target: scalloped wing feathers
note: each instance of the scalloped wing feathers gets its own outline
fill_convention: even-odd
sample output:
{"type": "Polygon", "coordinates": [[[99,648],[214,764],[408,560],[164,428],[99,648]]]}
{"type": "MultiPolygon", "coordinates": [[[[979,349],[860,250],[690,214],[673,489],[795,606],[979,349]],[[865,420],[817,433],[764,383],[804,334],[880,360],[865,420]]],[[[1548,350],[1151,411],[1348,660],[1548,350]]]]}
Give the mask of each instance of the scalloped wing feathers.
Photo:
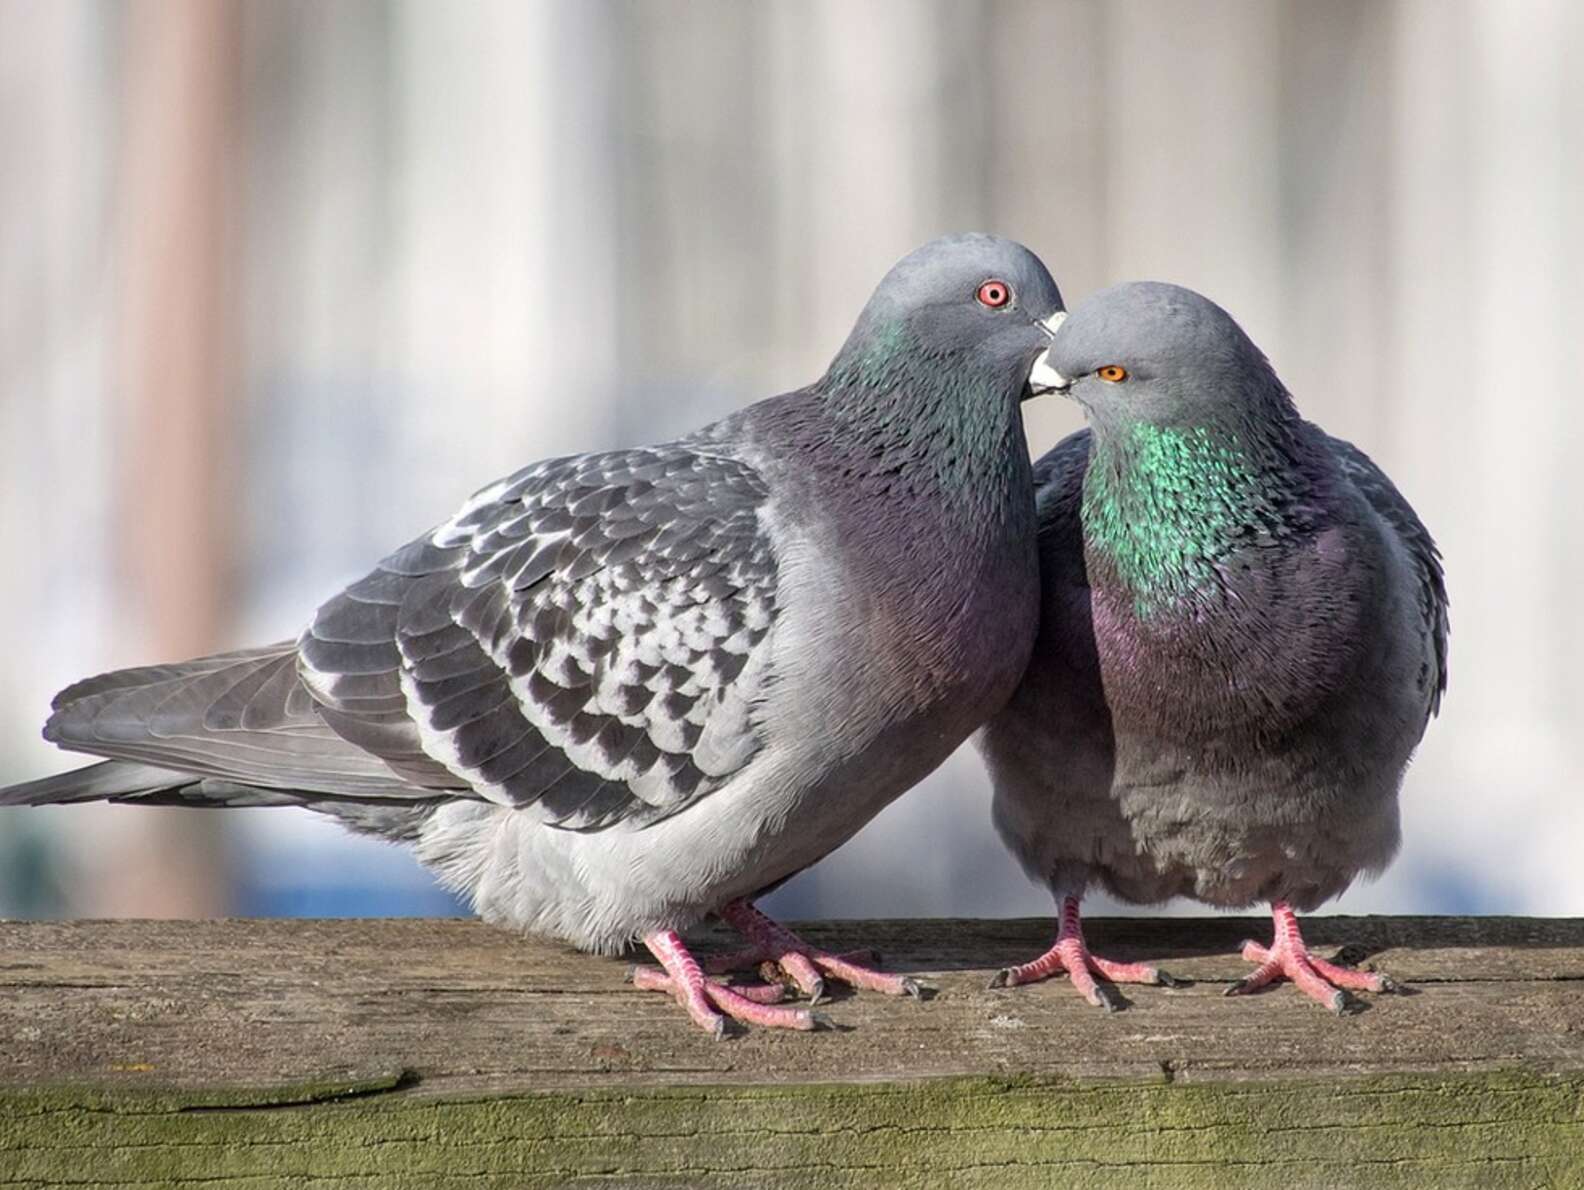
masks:
{"type": "Polygon", "coordinates": [[[477,494],[446,524],[396,553],[321,609],[299,643],[302,676],[334,730],[373,753],[405,761],[414,747],[479,796],[514,808],[534,804],[554,824],[589,830],[634,815],[671,814],[717,787],[754,755],[762,744],[751,713],[763,672],[763,649],[775,615],[776,561],[759,519],[766,492],[756,472],[732,458],[679,445],[557,459],[537,464],[477,494]]]}
{"type": "MultiPolygon", "coordinates": [[[[764,743],[753,712],[766,676],[767,639],[776,618],[777,562],[760,518],[767,491],[755,470],[717,449],[679,444],[546,460],[482,490],[442,526],[398,550],[320,609],[300,640],[169,665],[124,670],[79,682],[58,695],[46,737],[76,749],[156,768],[102,770],[96,796],[193,804],[239,804],[247,798],[226,783],[328,798],[418,804],[449,796],[535,809],[550,824],[582,830],[670,815],[720,786],[751,760],[764,743]]],[[[36,783],[7,792],[8,802],[62,793],[36,783]]]]}

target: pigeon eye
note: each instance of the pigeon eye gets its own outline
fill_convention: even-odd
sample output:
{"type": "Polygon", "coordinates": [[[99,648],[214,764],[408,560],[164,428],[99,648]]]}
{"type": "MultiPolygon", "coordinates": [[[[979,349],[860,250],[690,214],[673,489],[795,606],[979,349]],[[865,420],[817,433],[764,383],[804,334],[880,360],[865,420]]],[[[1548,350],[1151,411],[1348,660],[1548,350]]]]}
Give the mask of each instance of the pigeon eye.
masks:
{"type": "Polygon", "coordinates": [[[1129,374],[1123,366],[1113,364],[1103,366],[1097,369],[1096,373],[1102,380],[1112,383],[1119,383],[1125,380],[1129,374]]]}
{"type": "Polygon", "coordinates": [[[977,290],[976,297],[981,304],[990,309],[999,309],[1005,307],[1011,299],[1011,290],[1009,285],[1003,281],[991,279],[984,282],[977,290]]]}

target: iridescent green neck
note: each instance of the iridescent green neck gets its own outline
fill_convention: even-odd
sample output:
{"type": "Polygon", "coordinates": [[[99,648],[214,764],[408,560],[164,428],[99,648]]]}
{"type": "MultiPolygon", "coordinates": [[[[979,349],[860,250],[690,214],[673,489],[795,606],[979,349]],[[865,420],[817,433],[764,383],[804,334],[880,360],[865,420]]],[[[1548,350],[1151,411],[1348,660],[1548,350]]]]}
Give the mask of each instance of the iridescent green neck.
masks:
{"type": "Polygon", "coordinates": [[[848,428],[840,441],[825,445],[826,454],[851,451],[850,467],[884,477],[903,490],[927,488],[950,509],[963,507],[979,518],[991,512],[1003,516],[1009,493],[1016,495],[1017,510],[1033,509],[1027,449],[1016,393],[1018,380],[988,376],[953,355],[929,352],[899,321],[875,327],[861,343],[848,345],[821,383],[829,411],[848,428]]]}
{"type": "Polygon", "coordinates": [[[1083,490],[1081,516],[1087,546],[1108,561],[1118,580],[1133,594],[1136,612],[1146,617],[1207,586],[1216,579],[1215,563],[1232,549],[1236,538],[1261,525],[1261,511],[1270,509],[1269,486],[1235,434],[1196,427],[1165,427],[1139,422],[1094,437],[1083,490]]]}

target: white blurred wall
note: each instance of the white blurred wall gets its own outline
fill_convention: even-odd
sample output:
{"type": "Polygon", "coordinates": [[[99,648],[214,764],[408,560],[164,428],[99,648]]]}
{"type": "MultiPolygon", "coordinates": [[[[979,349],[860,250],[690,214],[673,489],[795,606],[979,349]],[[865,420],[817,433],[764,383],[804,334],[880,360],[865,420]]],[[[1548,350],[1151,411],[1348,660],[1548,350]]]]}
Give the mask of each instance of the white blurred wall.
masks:
{"type": "MultiPolygon", "coordinates": [[[[211,647],[291,635],[318,601],[485,482],[534,457],[670,435],[820,372],[876,280],[901,253],[943,230],[981,228],[1019,237],[1046,258],[1070,302],[1114,280],[1150,276],[1195,286],[1231,309],[1267,351],[1308,415],[1364,447],[1391,472],[1443,543],[1453,603],[1452,688],[1404,789],[1405,850],[1386,877],[1339,902],[1352,911],[1584,913],[1584,764],[1579,758],[1584,633],[1573,607],[1583,572],[1584,88],[1584,7],[1562,0],[1274,0],[712,3],[246,3],[227,10],[235,53],[213,209],[225,271],[215,306],[165,329],[127,273],[194,244],[157,241],[124,211],[153,154],[142,23],[185,4],[0,1],[0,572],[0,576],[0,781],[66,766],[35,734],[53,690],[88,671],[157,658],[157,615],[128,594],[146,588],[153,547],[129,525],[124,472],[149,412],[129,391],[127,356],[217,318],[225,344],[220,505],[223,597],[211,647]]],[[[989,830],[987,785],[975,758],[963,754],[777,899],[785,911],[832,915],[1044,912],[989,830]]],[[[117,908],[115,855],[140,853],[133,810],[0,811],[0,858],[23,841],[58,857],[56,883],[99,891],[56,908],[117,908]]],[[[333,830],[303,812],[233,815],[224,851],[287,883],[341,863],[387,863],[375,844],[348,853],[333,830]]],[[[1037,452],[1078,424],[1072,409],[1051,401],[1029,413],[1037,452]]]]}

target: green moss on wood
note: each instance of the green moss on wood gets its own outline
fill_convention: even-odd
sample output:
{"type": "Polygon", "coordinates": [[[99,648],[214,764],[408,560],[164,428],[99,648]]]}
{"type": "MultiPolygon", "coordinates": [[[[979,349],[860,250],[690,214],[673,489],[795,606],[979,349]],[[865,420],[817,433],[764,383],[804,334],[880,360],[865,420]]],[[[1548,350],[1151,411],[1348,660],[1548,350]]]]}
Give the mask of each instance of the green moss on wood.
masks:
{"type": "Polygon", "coordinates": [[[446,1098],[405,1089],[395,1074],[231,1095],[55,1089],[0,1092],[0,1187],[76,1184],[150,1187],[201,1180],[209,1188],[600,1185],[1005,1186],[1010,1182],[1077,1187],[1226,1187],[1230,1184],[1487,1187],[1584,1186],[1584,1077],[1514,1074],[1423,1076],[1315,1083],[1080,1083],[1039,1080],[950,1079],[911,1083],[646,1089],[446,1098]]]}

